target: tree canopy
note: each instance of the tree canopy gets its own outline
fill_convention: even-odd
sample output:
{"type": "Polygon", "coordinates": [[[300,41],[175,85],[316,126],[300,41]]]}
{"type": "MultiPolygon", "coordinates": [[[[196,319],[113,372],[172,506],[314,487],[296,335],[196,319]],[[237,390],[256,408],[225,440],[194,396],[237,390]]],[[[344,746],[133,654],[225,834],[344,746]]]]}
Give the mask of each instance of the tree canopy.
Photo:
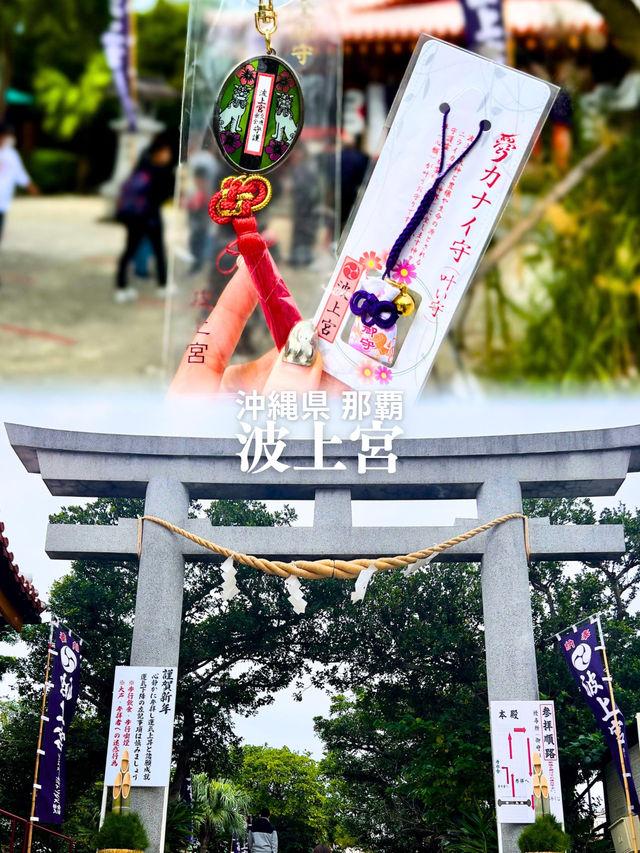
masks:
{"type": "MultiPolygon", "coordinates": [[[[175,769],[172,790],[178,793],[190,765],[214,778],[232,769],[230,747],[239,744],[231,723],[231,713],[250,714],[273,700],[273,695],[306,667],[305,625],[290,607],[285,590],[252,570],[240,569],[237,581],[242,593],[232,603],[222,601],[219,569],[206,562],[187,565],[183,606],[183,621],[174,742],[175,769]]],[[[111,703],[114,666],[128,663],[132,634],[137,568],[131,561],[74,561],[71,572],[53,586],[49,601],[50,609],[83,637],[85,651],[78,709],[69,738],[68,768],[69,788],[72,797],[103,776],[104,754],[111,703]]],[[[29,647],[29,656],[5,662],[17,675],[21,700],[16,709],[8,709],[8,719],[0,734],[0,799],[5,807],[20,814],[28,813],[41,688],[46,652],[46,626],[31,626],[22,633],[29,647]]],[[[261,502],[216,502],[205,511],[218,523],[249,525],[288,524],[296,515],[289,509],[271,514],[261,502]]],[[[143,512],[141,501],[100,499],[85,507],[70,507],[51,519],[60,523],[115,524],[119,517],[135,517],[143,512]]],[[[203,511],[194,503],[193,512],[203,511]]]]}
{"type": "MultiPolygon", "coordinates": [[[[241,566],[238,573],[239,597],[231,602],[221,601],[219,570],[204,561],[187,565],[174,749],[172,796],[176,796],[187,771],[205,773],[210,780],[225,777],[250,797],[253,810],[268,805],[290,853],[303,853],[325,838],[373,852],[438,851],[447,838],[453,850],[465,833],[479,835],[490,848],[493,798],[479,567],[465,564],[436,564],[406,579],[399,571],[376,574],[361,605],[350,603],[350,585],[334,579],[306,584],[307,613],[294,614],[281,582],[241,566]],[[288,749],[240,744],[232,724],[232,712],[250,714],[271,701],[276,690],[300,682],[303,675],[332,693],[331,713],[315,722],[327,752],[320,765],[288,749]]],[[[618,704],[628,716],[640,705],[640,617],[632,608],[640,583],[640,513],[621,505],[596,513],[590,501],[542,500],[527,503],[525,513],[550,517],[553,524],[578,523],[624,524],[628,553],[620,560],[591,562],[572,570],[553,562],[536,562],[529,567],[541,696],[556,701],[566,825],[579,845],[594,837],[587,791],[599,777],[605,746],[586,704],[577,700],[577,687],[549,636],[594,611],[602,611],[618,704]]],[[[86,639],[86,651],[79,709],[68,740],[69,817],[64,829],[76,837],[96,807],[95,782],[102,778],[114,665],[128,662],[137,575],[133,562],[75,561],[71,573],[54,586],[50,607],[86,639]]],[[[0,802],[9,810],[27,814],[45,649],[45,627],[31,626],[23,631],[30,650],[26,659],[5,657],[2,668],[17,674],[21,699],[3,704],[0,715],[0,802]]],[[[193,514],[205,514],[217,524],[289,524],[296,515],[290,508],[271,514],[261,502],[219,501],[208,507],[192,504],[193,514]]],[[[70,507],[55,518],[68,523],[116,524],[119,517],[134,517],[143,511],[139,500],[100,500],[85,507],[70,507]]]]}
{"type": "Polygon", "coordinates": [[[328,840],[332,832],[332,821],[327,812],[327,799],[326,782],[322,777],[317,763],[308,756],[294,752],[285,747],[280,749],[247,745],[241,749],[241,765],[236,777],[241,787],[250,793],[255,815],[265,807],[270,809],[272,821],[276,827],[279,838],[279,846],[290,853],[307,853],[319,843],[328,840]]]}
{"type": "MultiPolygon", "coordinates": [[[[342,647],[343,663],[331,663],[321,675],[332,687],[347,694],[334,699],[330,717],[315,722],[328,751],[322,769],[340,785],[337,820],[363,846],[374,851],[435,850],[453,827],[476,812],[476,805],[493,801],[479,576],[475,566],[440,565],[402,582],[386,573],[374,579],[360,612],[348,608],[340,613],[340,630],[332,637],[332,646],[342,647]]],[[[628,716],[640,705],[639,617],[631,608],[640,580],[640,514],[621,505],[596,514],[590,501],[541,500],[528,502],[524,510],[531,516],[549,516],[553,524],[582,523],[624,524],[628,552],[622,560],[590,563],[571,573],[555,562],[538,562],[531,565],[532,600],[541,696],[555,700],[559,732],[561,771],[567,828],[583,841],[594,832],[586,792],[598,778],[606,747],[586,704],[576,700],[578,692],[564,661],[549,637],[573,622],[598,610],[603,613],[618,704],[628,716]]]]}

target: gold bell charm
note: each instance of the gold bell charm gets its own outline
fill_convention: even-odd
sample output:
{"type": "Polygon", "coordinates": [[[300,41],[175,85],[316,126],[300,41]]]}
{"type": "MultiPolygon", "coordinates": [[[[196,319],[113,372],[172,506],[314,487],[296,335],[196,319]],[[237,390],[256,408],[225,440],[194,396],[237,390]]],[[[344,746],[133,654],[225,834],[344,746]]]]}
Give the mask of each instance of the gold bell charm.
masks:
{"type": "Polygon", "coordinates": [[[400,316],[408,316],[414,312],[416,307],[414,299],[408,291],[407,285],[391,282],[400,289],[400,293],[393,301],[394,304],[400,316]]]}
{"type": "Polygon", "coordinates": [[[409,292],[406,284],[397,282],[389,277],[386,277],[382,279],[388,283],[399,289],[400,291],[399,295],[393,299],[393,303],[397,310],[399,316],[408,316],[414,312],[416,307],[415,301],[409,292]]]}

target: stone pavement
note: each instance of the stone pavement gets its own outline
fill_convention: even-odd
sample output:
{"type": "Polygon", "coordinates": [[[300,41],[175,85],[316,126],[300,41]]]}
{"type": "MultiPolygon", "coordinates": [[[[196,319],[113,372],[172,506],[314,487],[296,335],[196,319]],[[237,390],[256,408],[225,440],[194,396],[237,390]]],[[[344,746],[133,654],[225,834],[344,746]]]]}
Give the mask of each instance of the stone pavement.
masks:
{"type": "Polygon", "coordinates": [[[135,303],[116,305],[113,298],[113,283],[116,260],[123,246],[124,230],[118,223],[100,221],[107,209],[104,200],[97,197],[56,197],[17,198],[7,216],[0,254],[0,377],[3,382],[30,380],[67,381],[75,382],[84,379],[92,384],[98,376],[107,384],[129,381],[160,382],[164,300],[157,298],[154,281],[139,282],[140,299],[135,303]]]}
{"type": "MultiPolygon", "coordinates": [[[[69,384],[117,390],[130,386],[162,390],[207,310],[194,307],[194,295],[208,287],[208,273],[189,276],[188,238],[184,214],[168,205],[163,211],[167,246],[178,247],[170,256],[169,272],[174,294],[168,306],[157,294],[154,277],[143,280],[130,277],[140,296],[136,302],[114,303],[114,280],[116,264],[124,242],[124,227],[106,219],[106,201],[96,196],[16,197],[7,217],[0,254],[0,385],[35,382],[51,385],[69,384]]],[[[280,270],[304,317],[312,317],[334,262],[327,249],[319,248],[313,265],[293,268],[285,262],[290,250],[291,218],[284,202],[270,207],[269,228],[278,239],[280,270]]],[[[273,345],[259,308],[250,320],[248,332],[233,360],[241,361],[264,353],[273,345]]],[[[436,363],[437,380],[449,379],[455,370],[447,343],[436,363]]],[[[328,239],[319,231],[317,248],[328,239]]],[[[221,244],[234,235],[221,232],[221,244]]],[[[438,384],[432,376],[431,387],[438,384]]]]}
{"type": "MultiPolygon", "coordinates": [[[[30,381],[95,385],[96,379],[105,387],[142,384],[160,388],[195,331],[198,320],[195,309],[189,307],[190,293],[207,286],[204,275],[186,279],[185,270],[189,263],[183,248],[175,260],[176,296],[165,327],[165,301],[157,296],[155,280],[130,279],[140,293],[137,302],[115,304],[113,296],[115,267],[125,239],[123,226],[105,219],[106,202],[98,196],[57,196],[53,197],[16,198],[6,218],[0,260],[0,384],[30,381]],[[169,367],[164,369],[163,344],[165,328],[171,333],[168,337],[169,367]]],[[[309,268],[292,270],[283,262],[282,273],[291,284],[302,313],[311,316],[318,301],[322,281],[327,279],[330,262],[327,258],[322,271],[309,268]]],[[[168,206],[164,210],[167,243],[184,247],[188,243],[182,214],[168,206]]],[[[253,354],[262,354],[272,345],[259,310],[251,321],[253,354]]],[[[285,247],[290,226],[286,216],[274,211],[269,224],[285,247]]],[[[246,360],[247,348],[237,359],[246,360]]]]}

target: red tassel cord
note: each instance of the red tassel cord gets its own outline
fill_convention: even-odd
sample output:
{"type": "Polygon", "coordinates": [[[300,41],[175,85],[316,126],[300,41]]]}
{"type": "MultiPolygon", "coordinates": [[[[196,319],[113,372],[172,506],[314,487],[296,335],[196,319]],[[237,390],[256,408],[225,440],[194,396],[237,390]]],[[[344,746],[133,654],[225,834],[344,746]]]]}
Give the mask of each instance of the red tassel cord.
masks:
{"type": "Polygon", "coordinates": [[[294,325],[302,319],[293,299],[271,258],[266,240],[258,231],[254,213],[266,206],[271,198],[271,187],[268,181],[260,175],[250,176],[243,175],[227,177],[223,180],[220,190],[211,199],[209,206],[209,215],[216,224],[232,223],[237,235],[237,247],[244,259],[256,289],[266,322],[278,350],[283,348],[294,325]]]}

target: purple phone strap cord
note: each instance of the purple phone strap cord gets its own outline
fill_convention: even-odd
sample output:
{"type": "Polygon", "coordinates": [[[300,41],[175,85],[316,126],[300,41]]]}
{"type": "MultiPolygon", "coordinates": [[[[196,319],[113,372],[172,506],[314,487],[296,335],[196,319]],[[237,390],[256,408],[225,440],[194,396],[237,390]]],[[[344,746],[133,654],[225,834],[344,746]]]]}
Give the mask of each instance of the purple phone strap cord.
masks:
{"type": "Polygon", "coordinates": [[[443,111],[441,150],[438,174],[433,184],[423,197],[414,214],[397,239],[390,251],[382,278],[389,278],[405,245],[428,212],[435,198],[438,188],[444,179],[464,158],[471,151],[485,131],[489,129],[490,123],[484,119],[480,123],[478,133],[461,155],[457,158],[444,170],[447,122],[450,108],[448,105],[443,111]]]}

